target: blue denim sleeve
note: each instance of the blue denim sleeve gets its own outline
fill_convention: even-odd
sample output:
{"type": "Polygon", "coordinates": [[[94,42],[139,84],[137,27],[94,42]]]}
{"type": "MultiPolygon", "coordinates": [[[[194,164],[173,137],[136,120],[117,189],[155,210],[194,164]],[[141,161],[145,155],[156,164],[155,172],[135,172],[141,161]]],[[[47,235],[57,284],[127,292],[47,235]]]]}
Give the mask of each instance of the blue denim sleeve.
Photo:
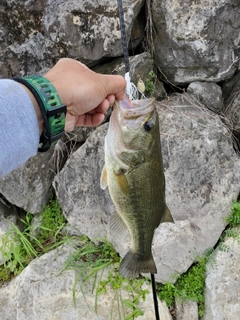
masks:
{"type": "Polygon", "coordinates": [[[36,155],[39,141],[39,128],[36,113],[30,98],[20,84],[12,80],[2,79],[0,81],[0,177],[2,177],[23,164],[32,156],[36,155]]]}

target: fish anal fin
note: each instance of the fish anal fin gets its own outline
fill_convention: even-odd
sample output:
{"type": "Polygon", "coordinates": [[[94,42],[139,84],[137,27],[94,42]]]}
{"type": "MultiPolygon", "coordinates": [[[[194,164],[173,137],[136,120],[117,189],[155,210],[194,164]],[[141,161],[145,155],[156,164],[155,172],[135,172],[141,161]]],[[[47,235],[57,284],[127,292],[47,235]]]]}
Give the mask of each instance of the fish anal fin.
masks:
{"type": "Polygon", "coordinates": [[[174,221],[169,209],[166,204],[165,209],[165,211],[162,217],[161,222],[161,223],[168,222],[174,223],[174,221]]]}
{"type": "Polygon", "coordinates": [[[105,164],[104,166],[101,173],[100,181],[100,185],[103,190],[105,190],[107,187],[107,172],[105,164]]]}
{"type": "Polygon", "coordinates": [[[108,226],[108,230],[112,235],[116,235],[116,237],[122,237],[127,235],[128,231],[127,227],[123,220],[122,219],[119,215],[120,214],[116,213],[109,219],[108,226]]]}
{"type": "Polygon", "coordinates": [[[120,264],[119,272],[123,277],[131,279],[138,277],[140,273],[150,273],[155,274],[157,273],[157,269],[154,261],[152,255],[147,259],[145,260],[139,259],[139,255],[129,250],[127,254],[125,255],[120,264]]]}

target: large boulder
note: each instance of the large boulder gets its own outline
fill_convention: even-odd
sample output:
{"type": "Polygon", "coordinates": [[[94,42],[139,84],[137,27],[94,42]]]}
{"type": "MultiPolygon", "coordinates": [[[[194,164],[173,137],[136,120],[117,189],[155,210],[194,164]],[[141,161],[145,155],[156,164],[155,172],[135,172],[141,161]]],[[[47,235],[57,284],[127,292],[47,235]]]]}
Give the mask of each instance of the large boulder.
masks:
{"type": "Polygon", "coordinates": [[[233,148],[231,133],[223,125],[219,117],[207,109],[200,106],[186,94],[173,97],[166,101],[159,103],[159,111],[161,128],[163,160],[165,169],[167,203],[175,220],[175,224],[162,224],[156,231],[153,248],[158,269],[157,279],[162,282],[170,279],[174,280],[177,275],[186,272],[196,257],[203,254],[215,245],[226,225],[223,218],[229,214],[233,199],[237,198],[239,192],[240,178],[239,168],[240,160],[233,148]]]}
{"type": "MultiPolygon", "coordinates": [[[[1,44],[0,53],[1,77],[9,77],[17,74],[22,75],[38,73],[43,73],[53,65],[59,58],[64,57],[75,58],[92,66],[107,57],[117,57],[123,54],[121,35],[119,20],[117,1],[113,3],[105,0],[93,1],[79,1],[75,0],[63,1],[44,1],[40,3],[29,1],[24,1],[18,2],[10,0],[0,2],[0,38],[1,44]]],[[[141,41],[143,37],[144,23],[145,19],[136,19],[144,2],[143,0],[126,0],[123,4],[126,34],[129,42],[131,36],[135,48],[141,41]]]]}
{"type": "Polygon", "coordinates": [[[61,171],[56,175],[53,183],[57,196],[58,200],[71,227],[78,230],[87,235],[91,238],[102,237],[106,236],[106,230],[107,222],[111,214],[114,214],[114,207],[109,196],[108,192],[104,193],[100,187],[100,181],[101,171],[104,165],[104,138],[107,132],[108,126],[108,122],[99,127],[93,132],[90,135],[86,142],[76,151],[72,154],[61,171]]]}
{"type": "Polygon", "coordinates": [[[200,102],[215,113],[220,114],[223,112],[224,106],[221,87],[215,83],[207,82],[191,82],[187,89],[187,93],[188,93],[193,96],[200,102]]]}
{"type": "Polygon", "coordinates": [[[180,85],[190,83],[194,81],[204,81],[219,82],[231,78],[236,70],[240,56],[239,46],[240,42],[239,35],[240,30],[239,19],[239,14],[240,4],[238,0],[204,1],[180,0],[153,0],[152,7],[152,17],[154,28],[153,32],[155,55],[156,63],[166,79],[171,83],[180,85]]]}
{"type": "Polygon", "coordinates": [[[54,160],[53,155],[53,149],[48,152],[44,153],[40,153],[28,160],[25,164],[9,173],[8,175],[0,179],[0,193],[11,203],[32,213],[40,212],[43,208],[48,202],[50,195],[49,191],[54,175],[54,171],[56,170],[57,164],[54,160]]]}

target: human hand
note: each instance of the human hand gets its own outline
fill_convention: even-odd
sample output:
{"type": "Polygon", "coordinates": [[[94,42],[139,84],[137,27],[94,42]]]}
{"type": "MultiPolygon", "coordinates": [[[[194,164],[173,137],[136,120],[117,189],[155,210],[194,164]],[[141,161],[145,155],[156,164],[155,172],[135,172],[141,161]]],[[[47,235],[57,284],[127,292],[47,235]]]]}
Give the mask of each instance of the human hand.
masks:
{"type": "Polygon", "coordinates": [[[63,104],[67,105],[67,113],[66,118],[65,131],[72,131],[75,126],[98,126],[104,119],[104,114],[109,107],[114,103],[115,99],[120,100],[124,99],[126,83],[122,76],[114,75],[104,75],[96,73],[91,70],[85,65],[73,59],[64,58],[59,60],[57,64],[44,75],[54,86],[57,90],[63,104]]]}

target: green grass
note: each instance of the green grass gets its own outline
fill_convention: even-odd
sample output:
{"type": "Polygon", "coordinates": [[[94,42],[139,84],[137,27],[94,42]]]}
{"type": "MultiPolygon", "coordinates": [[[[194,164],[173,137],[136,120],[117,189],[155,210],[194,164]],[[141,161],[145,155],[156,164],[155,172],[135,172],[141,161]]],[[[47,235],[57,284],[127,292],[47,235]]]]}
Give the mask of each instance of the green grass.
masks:
{"type": "Polygon", "coordinates": [[[70,256],[66,263],[65,268],[61,271],[63,272],[67,270],[74,270],[78,273],[73,289],[73,297],[75,305],[77,301],[76,298],[78,293],[81,291],[84,297],[84,287],[91,279],[92,285],[92,292],[95,296],[95,311],[97,312],[98,299],[100,294],[106,294],[110,288],[115,292],[112,298],[113,303],[115,299],[121,308],[119,311],[119,319],[132,320],[145,313],[139,308],[140,301],[145,301],[146,295],[150,292],[142,287],[147,280],[143,278],[130,280],[122,277],[118,272],[121,259],[111,244],[105,239],[91,241],[86,237],[82,237],[79,247],[74,254],[70,256]],[[123,300],[122,293],[123,290],[129,293],[129,298],[123,300]],[[106,271],[104,277],[104,271],[106,271]]]}
{"type": "Polygon", "coordinates": [[[32,232],[32,227],[31,223],[34,216],[30,213],[26,213],[25,219],[21,220],[24,226],[22,232],[15,224],[11,223],[8,230],[2,238],[2,243],[0,250],[4,264],[5,265],[0,266],[0,283],[9,280],[20,273],[34,258],[38,257],[65,242],[65,237],[59,233],[65,225],[66,221],[62,213],[60,206],[57,201],[52,200],[45,208],[40,215],[41,224],[38,231],[38,235],[34,236],[32,232]]]}
{"type": "Polygon", "coordinates": [[[225,244],[224,240],[225,238],[230,237],[238,241],[239,244],[240,242],[240,202],[238,201],[234,201],[231,208],[231,212],[229,216],[224,219],[228,224],[221,237],[219,243],[219,250],[226,252],[227,252],[231,249],[225,244]]]}
{"type": "Polygon", "coordinates": [[[206,264],[210,256],[210,253],[203,258],[199,258],[197,262],[192,265],[187,272],[181,275],[177,280],[175,284],[169,282],[165,284],[157,284],[158,295],[161,300],[164,300],[169,307],[173,305],[175,301],[175,297],[179,299],[180,303],[189,300],[197,302],[198,306],[199,318],[204,314],[204,296],[205,280],[206,264]]]}
{"type": "Polygon", "coordinates": [[[230,215],[226,218],[223,220],[227,221],[229,229],[230,228],[232,228],[239,227],[240,223],[240,202],[236,201],[234,201],[232,205],[231,211],[230,215]]]}
{"type": "Polygon", "coordinates": [[[46,248],[44,249],[48,251],[50,250],[54,247],[59,246],[59,241],[60,243],[63,237],[61,233],[60,234],[61,231],[65,226],[67,222],[62,212],[62,210],[59,204],[56,200],[51,200],[48,206],[46,206],[44,210],[41,212],[40,217],[41,225],[39,229],[39,232],[37,237],[39,242],[46,248]]]}

